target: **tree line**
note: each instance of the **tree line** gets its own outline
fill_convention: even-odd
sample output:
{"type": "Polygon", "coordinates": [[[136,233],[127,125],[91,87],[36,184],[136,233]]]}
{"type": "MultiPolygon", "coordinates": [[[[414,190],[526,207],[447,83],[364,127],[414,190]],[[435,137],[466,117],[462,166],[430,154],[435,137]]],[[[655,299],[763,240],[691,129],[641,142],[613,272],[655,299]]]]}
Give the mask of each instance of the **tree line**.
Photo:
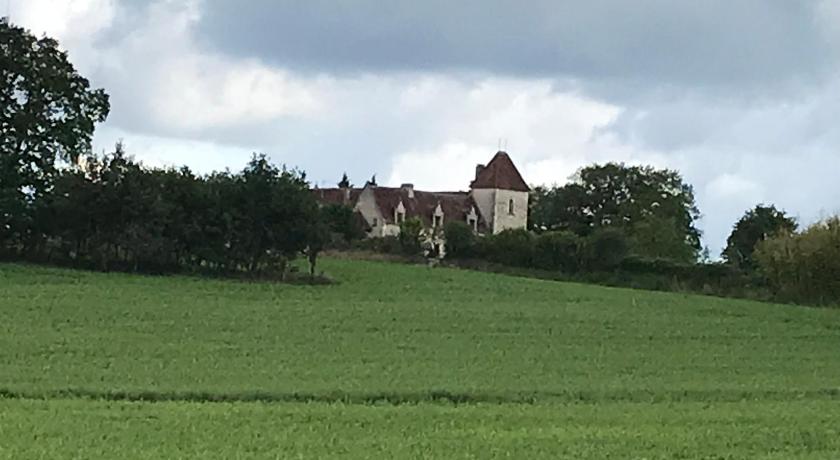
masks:
{"type": "MultiPolygon", "coordinates": [[[[146,168],[128,156],[120,144],[110,154],[90,155],[94,127],[106,119],[110,111],[109,96],[78,73],[54,39],[34,36],[0,18],[0,256],[71,264],[105,270],[170,271],[189,269],[225,272],[276,272],[284,276],[292,259],[305,254],[313,274],[318,255],[325,247],[355,245],[415,255],[424,252],[421,222],[408,219],[399,238],[363,242],[365,234],[352,208],[338,205],[318,206],[302,172],[272,165],[263,155],[255,155],[242,171],[198,175],[186,168],[146,168]]],[[[665,280],[725,295],[739,287],[771,293],[773,299],[813,303],[837,303],[840,298],[840,220],[833,218],[800,230],[796,221],[772,206],[760,205],[749,211],[735,224],[719,262],[712,262],[695,223],[700,216],[692,188],[677,171],[611,163],[583,168],[565,186],[537,187],[532,196],[528,228],[478,238],[464,223],[450,222],[445,231],[449,259],[479,259],[503,265],[589,276],[626,276],[632,284],[641,279],[665,280]]]]}
{"type": "Polygon", "coordinates": [[[734,225],[718,261],[712,260],[707,249],[701,249],[696,221],[700,215],[692,189],[676,171],[617,164],[584,167],[569,184],[558,187],[539,187],[533,190],[528,230],[510,230],[478,239],[460,222],[449,223],[446,229],[448,256],[457,259],[479,259],[508,266],[560,272],[575,280],[603,281],[626,286],[672,290],[677,289],[729,296],[733,295],[780,301],[824,305],[838,305],[840,297],[840,218],[832,217],[800,230],[796,220],[773,205],[760,204],[748,210],[734,225]]]}
{"type": "Polygon", "coordinates": [[[227,171],[198,176],[187,168],[146,168],[126,155],[119,143],[113,152],[100,156],[87,155],[76,165],[59,168],[50,176],[49,189],[24,196],[21,212],[15,212],[2,237],[2,249],[7,256],[106,270],[126,270],[144,272],[202,271],[263,273],[270,272],[285,276],[289,263],[301,254],[309,256],[313,271],[318,252],[323,248],[331,234],[330,222],[335,221],[333,208],[320,208],[311,193],[303,173],[274,166],[262,155],[255,155],[243,170],[233,173],[227,171]]]}
{"type": "Polygon", "coordinates": [[[302,172],[272,165],[263,155],[255,155],[242,171],[198,175],[186,168],[147,168],[130,158],[119,143],[113,152],[101,155],[89,154],[96,124],[105,121],[110,111],[109,97],[104,90],[91,88],[89,81],[78,73],[54,39],[47,37],[38,38],[0,18],[0,108],[0,256],[110,270],[157,272],[188,270],[231,272],[277,272],[284,277],[291,260],[305,253],[313,274],[318,254],[333,236],[355,238],[352,211],[334,207],[318,207],[302,172]]]}

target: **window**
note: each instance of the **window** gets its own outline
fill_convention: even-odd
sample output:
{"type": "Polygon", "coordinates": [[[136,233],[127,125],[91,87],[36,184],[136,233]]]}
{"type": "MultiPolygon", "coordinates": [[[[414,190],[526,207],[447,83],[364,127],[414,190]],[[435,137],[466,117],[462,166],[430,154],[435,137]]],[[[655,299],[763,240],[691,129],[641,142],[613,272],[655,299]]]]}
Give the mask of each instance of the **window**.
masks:
{"type": "Polygon", "coordinates": [[[378,226],[378,218],[373,218],[373,222],[372,226],[374,227],[378,226]]]}
{"type": "Polygon", "coordinates": [[[398,212],[396,216],[396,221],[399,225],[399,223],[403,223],[405,220],[405,213],[402,213],[398,212]]]}
{"type": "Polygon", "coordinates": [[[509,200],[508,208],[508,212],[510,215],[514,215],[514,200],[512,199],[509,200]]]}
{"type": "Polygon", "coordinates": [[[433,225],[434,227],[438,227],[442,225],[442,221],[443,217],[442,215],[436,215],[434,216],[433,217],[433,225]]]}

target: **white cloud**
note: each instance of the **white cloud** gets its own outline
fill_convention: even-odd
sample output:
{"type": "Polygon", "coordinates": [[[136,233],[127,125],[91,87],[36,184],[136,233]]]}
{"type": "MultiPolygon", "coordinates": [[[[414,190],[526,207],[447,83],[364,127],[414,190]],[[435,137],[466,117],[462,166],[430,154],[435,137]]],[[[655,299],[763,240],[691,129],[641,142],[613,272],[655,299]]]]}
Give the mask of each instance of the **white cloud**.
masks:
{"type": "Polygon", "coordinates": [[[105,126],[97,132],[97,152],[111,152],[116,142],[123,142],[126,152],[148,167],[180,167],[186,165],[199,174],[203,174],[230,169],[234,171],[242,169],[250,158],[255,149],[251,148],[227,146],[202,141],[136,134],[105,126]]]}
{"type": "Polygon", "coordinates": [[[117,0],[10,0],[9,7],[12,21],[30,30],[38,36],[45,34],[58,40],[65,49],[69,50],[71,59],[77,67],[85,73],[93,72],[97,65],[97,54],[93,44],[113,22],[117,13],[117,0]]]}
{"type": "Polygon", "coordinates": [[[113,82],[114,86],[124,88],[115,98],[115,110],[118,122],[122,125],[119,110],[132,111],[129,117],[133,120],[146,118],[152,130],[178,135],[201,134],[204,130],[276,120],[286,116],[310,116],[321,110],[316,93],[303,81],[282,70],[269,67],[256,60],[231,58],[201,49],[194,40],[192,29],[200,18],[200,11],[195,2],[159,2],[149,6],[143,24],[121,41],[106,48],[102,53],[113,70],[102,79],[113,82]]]}
{"type": "Polygon", "coordinates": [[[488,161],[501,139],[529,182],[536,184],[562,182],[581,165],[593,157],[593,146],[598,143],[597,132],[613,121],[619,112],[619,108],[583,97],[573,92],[556,92],[551,83],[543,80],[503,79],[488,78],[474,81],[427,77],[415,82],[407,83],[401,95],[402,109],[420,123],[430,123],[435,129],[430,132],[427,126],[422,139],[416,139],[424,146],[411,146],[412,139],[407,139],[402,150],[395,154],[388,182],[394,184],[408,179],[409,173],[417,186],[466,189],[474,173],[475,164],[488,161]]]}
{"type": "Polygon", "coordinates": [[[68,42],[74,44],[84,43],[110,25],[115,15],[116,6],[114,0],[14,0],[9,3],[13,21],[31,30],[38,35],[46,34],[63,42],[68,42]]]}

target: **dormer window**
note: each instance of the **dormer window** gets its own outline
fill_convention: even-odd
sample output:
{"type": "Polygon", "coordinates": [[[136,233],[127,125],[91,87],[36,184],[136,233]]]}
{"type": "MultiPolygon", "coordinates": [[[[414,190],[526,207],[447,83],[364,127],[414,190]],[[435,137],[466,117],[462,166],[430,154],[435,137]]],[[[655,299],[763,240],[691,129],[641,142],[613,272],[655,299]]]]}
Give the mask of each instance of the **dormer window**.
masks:
{"type": "Polygon", "coordinates": [[[405,221],[406,214],[406,210],[404,206],[402,201],[400,201],[394,210],[394,219],[395,223],[400,224],[405,221]]]}
{"type": "Polygon", "coordinates": [[[433,212],[432,219],[432,224],[434,228],[441,227],[443,224],[443,219],[444,215],[443,210],[439,202],[433,212]]]}
{"type": "Polygon", "coordinates": [[[379,226],[378,225],[378,218],[373,218],[372,226],[375,227],[379,226]]]}
{"type": "Polygon", "coordinates": [[[469,211],[466,216],[466,222],[474,232],[478,233],[478,216],[475,207],[472,205],[469,211]]]}
{"type": "Polygon", "coordinates": [[[514,200],[512,199],[510,199],[508,205],[508,211],[509,215],[513,215],[515,214],[514,209],[514,200]]]}

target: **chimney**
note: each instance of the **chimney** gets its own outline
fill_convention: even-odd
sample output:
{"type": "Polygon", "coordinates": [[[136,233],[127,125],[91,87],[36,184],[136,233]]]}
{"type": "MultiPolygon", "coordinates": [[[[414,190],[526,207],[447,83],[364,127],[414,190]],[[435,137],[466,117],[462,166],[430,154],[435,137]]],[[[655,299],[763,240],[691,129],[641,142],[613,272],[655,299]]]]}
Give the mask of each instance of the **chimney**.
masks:
{"type": "Polygon", "coordinates": [[[408,197],[408,198],[413,199],[414,197],[414,188],[413,184],[409,183],[405,183],[401,185],[401,189],[407,193],[408,197]]]}
{"type": "Polygon", "coordinates": [[[475,175],[475,180],[477,180],[482,171],[485,169],[485,165],[481,164],[479,164],[476,166],[475,175]]]}

